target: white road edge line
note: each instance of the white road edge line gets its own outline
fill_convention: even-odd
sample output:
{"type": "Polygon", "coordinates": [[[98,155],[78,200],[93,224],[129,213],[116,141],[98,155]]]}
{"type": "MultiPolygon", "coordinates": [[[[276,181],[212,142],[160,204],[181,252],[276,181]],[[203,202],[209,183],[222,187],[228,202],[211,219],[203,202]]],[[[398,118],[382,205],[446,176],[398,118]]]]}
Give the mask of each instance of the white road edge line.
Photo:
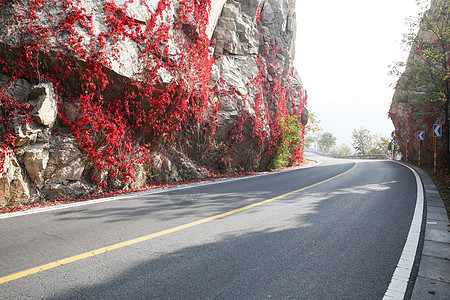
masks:
{"type": "Polygon", "coordinates": [[[416,255],[420,237],[423,216],[424,200],[424,190],[421,179],[417,172],[412,168],[403,164],[399,164],[408,168],[415,175],[417,186],[417,192],[416,205],[408,236],[399,261],[393,275],[389,286],[383,298],[383,299],[397,299],[401,300],[404,299],[416,255]]]}
{"type": "Polygon", "coordinates": [[[150,190],[120,195],[104,198],[102,198],[66,204],[60,204],[53,206],[33,208],[28,210],[9,213],[4,214],[0,214],[0,220],[10,218],[48,212],[59,210],[72,208],[95,204],[120,200],[142,196],[146,196],[164,193],[170,191],[188,189],[210,185],[225,183],[253,178],[256,177],[272,175],[279,173],[295,171],[301,169],[314,167],[323,163],[319,161],[316,165],[299,167],[290,169],[273,172],[263,172],[259,174],[242,177],[225,179],[221,180],[200,182],[198,183],[194,183],[178,186],[158,188],[154,190],[150,190]]]}

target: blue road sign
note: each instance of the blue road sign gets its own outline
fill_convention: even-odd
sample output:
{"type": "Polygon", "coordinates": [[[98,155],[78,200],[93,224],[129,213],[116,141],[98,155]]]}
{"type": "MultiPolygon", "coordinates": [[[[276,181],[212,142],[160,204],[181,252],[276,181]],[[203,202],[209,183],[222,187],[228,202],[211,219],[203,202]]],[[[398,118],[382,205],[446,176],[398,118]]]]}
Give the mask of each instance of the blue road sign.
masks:
{"type": "Polygon", "coordinates": [[[418,131],[418,140],[424,140],[425,138],[425,131],[418,131]]]}
{"type": "Polygon", "coordinates": [[[433,137],[441,137],[442,135],[442,124],[434,124],[433,127],[433,137]]]}
{"type": "Polygon", "coordinates": [[[393,139],[391,140],[391,144],[395,146],[396,144],[397,146],[397,141],[393,139]]]}

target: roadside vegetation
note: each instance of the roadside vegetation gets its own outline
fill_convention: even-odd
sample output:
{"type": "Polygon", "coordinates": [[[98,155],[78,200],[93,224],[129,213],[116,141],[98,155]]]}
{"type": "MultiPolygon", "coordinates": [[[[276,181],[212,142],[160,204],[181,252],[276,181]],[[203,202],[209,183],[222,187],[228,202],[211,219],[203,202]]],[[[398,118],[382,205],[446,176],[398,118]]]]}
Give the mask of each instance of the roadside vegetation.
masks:
{"type": "MultiPolygon", "coordinates": [[[[396,135],[402,140],[406,140],[406,135],[412,137],[417,134],[418,126],[423,130],[430,132],[434,124],[443,124],[442,141],[439,151],[442,163],[437,167],[443,172],[450,176],[450,161],[449,138],[450,131],[449,120],[450,70],[450,2],[446,0],[417,0],[423,11],[418,17],[408,19],[410,30],[403,38],[403,45],[410,53],[407,61],[400,61],[391,66],[391,74],[399,78],[395,86],[396,93],[394,97],[395,102],[403,105],[405,111],[408,115],[408,121],[394,114],[390,115],[396,127],[396,135]]],[[[432,147],[431,136],[425,138],[424,146],[432,147]]],[[[402,151],[406,150],[404,146],[402,151]]]]}
{"type": "Polygon", "coordinates": [[[303,134],[303,127],[298,117],[294,116],[289,116],[285,117],[281,117],[278,122],[280,135],[274,157],[270,166],[270,170],[276,170],[296,165],[301,162],[298,155],[299,151],[298,150],[302,148],[303,134]]]}
{"type": "Polygon", "coordinates": [[[426,172],[428,174],[435,184],[440,194],[447,212],[447,216],[448,216],[450,221],[450,177],[448,176],[443,172],[437,172],[437,174],[434,174],[433,170],[429,168],[422,168],[422,170],[426,172]]]}
{"type": "Polygon", "coordinates": [[[392,147],[389,139],[372,134],[369,129],[361,128],[359,129],[354,129],[352,133],[352,138],[353,140],[352,145],[359,155],[366,155],[381,154],[390,155],[392,147]]]}

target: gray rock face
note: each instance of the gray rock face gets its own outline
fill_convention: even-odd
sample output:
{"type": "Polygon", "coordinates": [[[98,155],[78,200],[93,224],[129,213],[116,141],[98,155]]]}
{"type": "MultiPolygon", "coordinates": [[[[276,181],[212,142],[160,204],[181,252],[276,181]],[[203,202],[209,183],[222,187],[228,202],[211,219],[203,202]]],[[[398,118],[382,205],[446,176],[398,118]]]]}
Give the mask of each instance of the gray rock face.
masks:
{"type": "Polygon", "coordinates": [[[26,116],[20,113],[15,116],[13,126],[16,137],[16,146],[23,146],[31,143],[48,141],[50,131],[55,124],[58,110],[57,105],[57,97],[51,83],[44,83],[34,86],[32,86],[24,80],[20,80],[17,84],[14,85],[14,91],[10,93],[16,101],[29,104],[34,108],[30,113],[34,122],[30,123],[26,122],[26,116]]]}
{"type": "Polygon", "coordinates": [[[51,128],[55,124],[58,110],[57,103],[57,96],[54,91],[52,83],[43,83],[33,87],[30,93],[28,102],[33,105],[34,109],[31,113],[35,121],[47,127],[51,128]]]}
{"type": "Polygon", "coordinates": [[[16,143],[15,141],[16,146],[21,146],[25,145],[29,143],[33,143],[37,140],[39,135],[43,133],[43,128],[34,123],[23,123],[23,119],[21,118],[17,118],[13,124],[15,133],[16,135],[16,143]]]}
{"type": "Polygon", "coordinates": [[[303,110],[301,116],[301,121],[302,125],[306,126],[308,122],[309,118],[309,112],[306,107],[303,107],[303,110]]]}
{"type": "MultiPolygon", "coordinates": [[[[409,162],[418,163],[420,150],[420,165],[433,167],[434,162],[433,139],[433,124],[446,124],[444,110],[431,103],[429,99],[423,99],[427,89],[433,81],[423,74],[430,71],[429,65],[435,65],[435,61],[431,59],[435,54],[428,54],[422,57],[423,53],[419,49],[438,49],[442,48],[440,39],[448,30],[441,29],[448,24],[447,15],[443,14],[442,6],[448,6],[448,1],[431,1],[429,10],[425,12],[417,33],[414,37],[414,43],[411,47],[404,69],[397,82],[389,111],[389,117],[392,121],[395,128],[395,137],[398,142],[398,147],[403,159],[407,158],[409,162]],[[420,147],[417,138],[418,131],[425,131],[425,135],[420,147]],[[435,24],[440,19],[442,24],[435,24]],[[424,69],[417,67],[424,64],[424,69]],[[435,28],[442,28],[435,32],[435,28]],[[405,143],[408,138],[409,143],[405,143]],[[419,80],[415,80],[418,76],[419,80]]],[[[437,155],[438,169],[440,162],[446,161],[445,142],[445,133],[442,138],[438,138],[443,145],[438,148],[437,155]]],[[[443,67],[443,61],[434,66],[439,73],[443,67]]],[[[434,77],[433,84],[440,82],[440,75],[434,77]]],[[[447,64],[450,60],[447,56],[447,64]]],[[[406,40],[411,41],[409,36],[406,40]]]]}
{"type": "Polygon", "coordinates": [[[211,9],[209,19],[209,23],[207,27],[206,32],[209,38],[211,38],[216,28],[217,23],[222,13],[222,11],[224,4],[228,1],[226,0],[212,0],[211,3],[211,9]]]}
{"type": "Polygon", "coordinates": [[[30,179],[35,182],[35,183],[38,188],[42,188],[44,184],[44,171],[46,170],[49,160],[49,154],[48,145],[44,144],[35,144],[31,145],[26,145],[20,148],[20,152],[23,154],[21,160],[30,179]]]}
{"type": "MultiPolygon", "coordinates": [[[[104,38],[105,43],[102,52],[106,57],[110,69],[117,78],[140,79],[143,63],[141,50],[146,47],[128,37],[115,40],[104,38]]],[[[91,52],[93,45],[99,46],[95,39],[101,35],[108,36],[110,28],[106,21],[108,17],[104,9],[104,1],[100,0],[78,1],[76,7],[87,15],[92,17],[91,22],[92,28],[91,32],[83,26],[74,26],[74,35],[79,37],[81,41],[81,51],[91,52]]],[[[57,33],[62,16],[59,12],[64,11],[63,3],[55,0],[54,5],[49,3],[43,11],[36,10],[36,26],[52,28],[54,32],[49,32],[51,42],[43,48],[50,51],[49,56],[53,52],[62,51],[61,55],[64,56],[66,47],[64,38],[67,33],[61,35],[57,33]],[[48,14],[52,15],[51,21],[48,14]]],[[[165,55],[164,60],[178,58],[182,45],[179,38],[182,34],[174,26],[180,4],[178,0],[172,0],[163,12],[161,17],[155,18],[156,28],[163,24],[168,24],[167,37],[167,45],[159,44],[159,50],[165,55]]],[[[126,16],[134,20],[136,24],[135,31],[145,32],[161,1],[157,0],[136,1],[122,0],[113,0],[114,5],[120,9],[124,9],[126,16]]],[[[23,38],[19,33],[17,26],[8,27],[10,20],[6,19],[0,26],[0,31],[7,33],[0,38],[0,43],[3,39],[8,45],[18,44],[23,38]]],[[[210,38],[215,29],[215,25],[221,14],[223,5],[227,0],[211,0],[210,22],[205,30],[210,38]]],[[[174,79],[174,75],[163,66],[158,70],[158,77],[155,82],[169,83],[174,79]]],[[[28,1],[20,4],[22,10],[29,10],[28,1]]],[[[81,56],[68,57],[64,59],[76,59],[83,60],[81,56]]],[[[54,57],[50,57],[49,63],[55,62],[54,57]]]]}
{"type": "Polygon", "coordinates": [[[46,183],[64,183],[70,181],[80,181],[86,165],[86,158],[77,146],[76,147],[75,139],[67,137],[53,137],[50,142],[49,163],[45,171],[46,183]]]}
{"type": "MultiPolygon", "coordinates": [[[[227,1],[223,8],[222,13],[214,33],[215,49],[215,55],[245,55],[258,54],[259,42],[259,32],[255,21],[256,15],[252,15],[254,8],[250,11],[246,11],[240,1],[227,1]]],[[[255,5],[260,1],[253,1],[255,5]]]]}
{"type": "Polygon", "coordinates": [[[72,198],[79,197],[85,195],[89,188],[81,182],[74,182],[68,183],[63,184],[57,183],[51,183],[47,185],[43,191],[43,194],[47,200],[52,200],[64,198],[72,198]]]}
{"type": "MultiPolygon", "coordinates": [[[[287,109],[289,113],[294,113],[294,109],[303,110],[302,100],[305,93],[300,79],[293,66],[293,61],[295,53],[295,37],[296,31],[295,0],[244,0],[240,1],[230,0],[225,4],[213,36],[215,61],[212,74],[211,85],[219,85],[228,92],[218,93],[219,108],[217,136],[219,140],[226,140],[236,121],[242,118],[243,113],[263,121],[262,128],[269,134],[268,122],[273,111],[269,103],[263,101],[260,107],[255,107],[255,98],[260,97],[266,97],[266,93],[271,93],[270,89],[263,88],[258,91],[259,86],[255,85],[258,76],[262,75],[267,79],[267,83],[273,83],[275,78],[283,78],[283,86],[289,91],[291,96],[287,96],[287,109]]],[[[236,151],[243,161],[261,153],[255,153],[254,146],[250,140],[245,140],[236,151]]],[[[243,128],[243,132],[249,134],[251,123],[245,122],[243,128]]],[[[307,121],[307,109],[303,115],[304,125],[307,121]]]]}
{"type": "Polygon", "coordinates": [[[74,138],[57,135],[52,135],[52,129],[55,125],[57,117],[57,99],[51,83],[44,83],[34,86],[29,85],[26,81],[19,81],[14,90],[9,90],[10,96],[21,102],[31,104],[33,108],[30,114],[32,118],[32,123],[22,122],[24,116],[19,114],[12,126],[16,135],[16,154],[5,155],[4,174],[0,176],[0,205],[5,206],[17,203],[25,203],[42,199],[50,199],[81,196],[91,189],[81,183],[83,173],[86,167],[86,157],[77,146],[74,138]]]}
{"type": "Polygon", "coordinates": [[[24,103],[28,102],[28,98],[31,88],[31,84],[29,83],[25,80],[20,78],[15,81],[14,84],[9,83],[9,81],[10,77],[0,73],[0,85],[6,85],[7,87],[6,92],[6,96],[14,99],[19,102],[24,103]]]}
{"type": "Polygon", "coordinates": [[[15,155],[11,154],[5,156],[4,168],[4,174],[0,174],[0,207],[8,206],[26,203],[30,202],[35,194],[29,181],[27,176],[24,171],[21,167],[15,155]]]}
{"type": "MultiPolygon", "coordinates": [[[[243,119],[246,115],[263,121],[259,129],[270,135],[269,122],[277,103],[269,104],[261,95],[270,91],[270,87],[262,87],[258,90],[255,83],[262,76],[268,86],[275,83],[278,78],[283,78],[281,85],[291,91],[286,97],[288,113],[300,113],[303,125],[307,123],[308,113],[302,102],[305,94],[301,81],[293,66],[296,25],[295,18],[295,0],[212,0],[206,33],[212,40],[210,51],[215,59],[211,72],[210,88],[215,90],[210,99],[211,103],[218,102],[216,142],[218,155],[225,151],[230,132],[236,123],[242,121],[242,130],[245,137],[235,150],[234,159],[235,166],[249,164],[249,158],[260,157],[265,148],[256,151],[250,121],[243,119]]],[[[32,201],[81,196],[98,190],[96,184],[105,179],[108,174],[95,168],[74,137],[63,125],[58,123],[58,107],[62,108],[65,118],[73,122],[81,117],[79,92],[71,101],[56,95],[54,86],[48,82],[33,85],[23,79],[18,79],[7,90],[7,96],[21,103],[31,104],[30,116],[18,113],[10,125],[15,135],[16,153],[6,157],[5,174],[0,175],[0,207],[32,201]]],[[[204,174],[197,159],[202,153],[195,153],[188,145],[181,149],[160,141],[161,152],[150,151],[146,164],[135,165],[135,182],[126,184],[117,182],[114,186],[118,188],[139,187],[149,183],[203,178],[204,174]]],[[[121,97],[129,87],[123,82],[142,79],[142,49],[146,47],[127,36],[115,41],[105,39],[104,52],[113,84],[108,85],[110,98],[121,97]]],[[[92,39],[108,32],[107,17],[103,8],[104,0],[79,1],[79,7],[92,17],[92,33],[81,26],[75,26],[76,33],[83,41],[82,50],[87,50],[96,42],[92,39]]],[[[160,56],[158,61],[171,62],[180,58],[182,44],[179,37],[184,35],[174,25],[180,5],[179,1],[173,0],[171,6],[155,21],[158,26],[165,22],[169,24],[167,44],[159,44],[160,56]]],[[[137,1],[113,0],[117,7],[124,8],[127,16],[132,19],[140,30],[145,31],[160,2],[156,0],[137,1]]],[[[64,52],[65,45],[61,45],[65,33],[50,33],[49,44],[41,51],[50,50],[42,60],[48,68],[57,66],[56,52],[61,50],[62,61],[71,61],[81,68],[87,63],[84,59],[64,52]]],[[[0,49],[0,58],[12,58],[15,43],[21,39],[19,27],[6,27],[12,21],[6,19],[0,28],[5,34],[0,37],[0,44],[12,51],[7,53],[0,49]]],[[[37,12],[37,25],[57,25],[61,17],[62,4],[57,1],[44,12],[37,12]],[[54,20],[49,20],[48,14],[53,15],[54,20]]],[[[189,76],[182,78],[168,67],[162,66],[158,71],[154,83],[163,87],[175,82],[184,81],[189,85],[189,76]]],[[[70,79],[64,86],[68,91],[80,89],[77,78],[70,79]]],[[[0,87],[8,82],[9,77],[0,73],[0,87]]],[[[186,26],[182,29],[194,31],[199,29],[186,26]]],[[[264,163],[254,162],[264,168],[264,163]]],[[[109,98],[105,91],[105,102],[109,98]]]]}

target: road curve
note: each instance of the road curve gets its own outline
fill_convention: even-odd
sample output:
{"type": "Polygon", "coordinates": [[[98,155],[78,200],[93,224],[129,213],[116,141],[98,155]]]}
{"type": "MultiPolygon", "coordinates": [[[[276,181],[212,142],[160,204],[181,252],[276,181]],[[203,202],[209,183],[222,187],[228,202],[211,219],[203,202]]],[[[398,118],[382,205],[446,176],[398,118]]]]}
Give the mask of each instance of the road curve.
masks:
{"type": "Polygon", "coordinates": [[[240,298],[245,299],[278,298],[311,299],[381,299],[389,285],[407,237],[414,211],[417,190],[414,174],[404,166],[387,161],[363,161],[337,160],[315,157],[322,162],[319,166],[218,183],[171,190],[157,194],[141,195],[125,199],[8,218],[0,219],[0,283],[0,299],[21,299],[29,297],[47,299],[137,299],[141,298],[194,299],[240,298]],[[54,264],[46,270],[26,273],[31,269],[75,257],[63,265],[54,264]],[[23,274],[12,280],[11,274],[23,274]]]}

